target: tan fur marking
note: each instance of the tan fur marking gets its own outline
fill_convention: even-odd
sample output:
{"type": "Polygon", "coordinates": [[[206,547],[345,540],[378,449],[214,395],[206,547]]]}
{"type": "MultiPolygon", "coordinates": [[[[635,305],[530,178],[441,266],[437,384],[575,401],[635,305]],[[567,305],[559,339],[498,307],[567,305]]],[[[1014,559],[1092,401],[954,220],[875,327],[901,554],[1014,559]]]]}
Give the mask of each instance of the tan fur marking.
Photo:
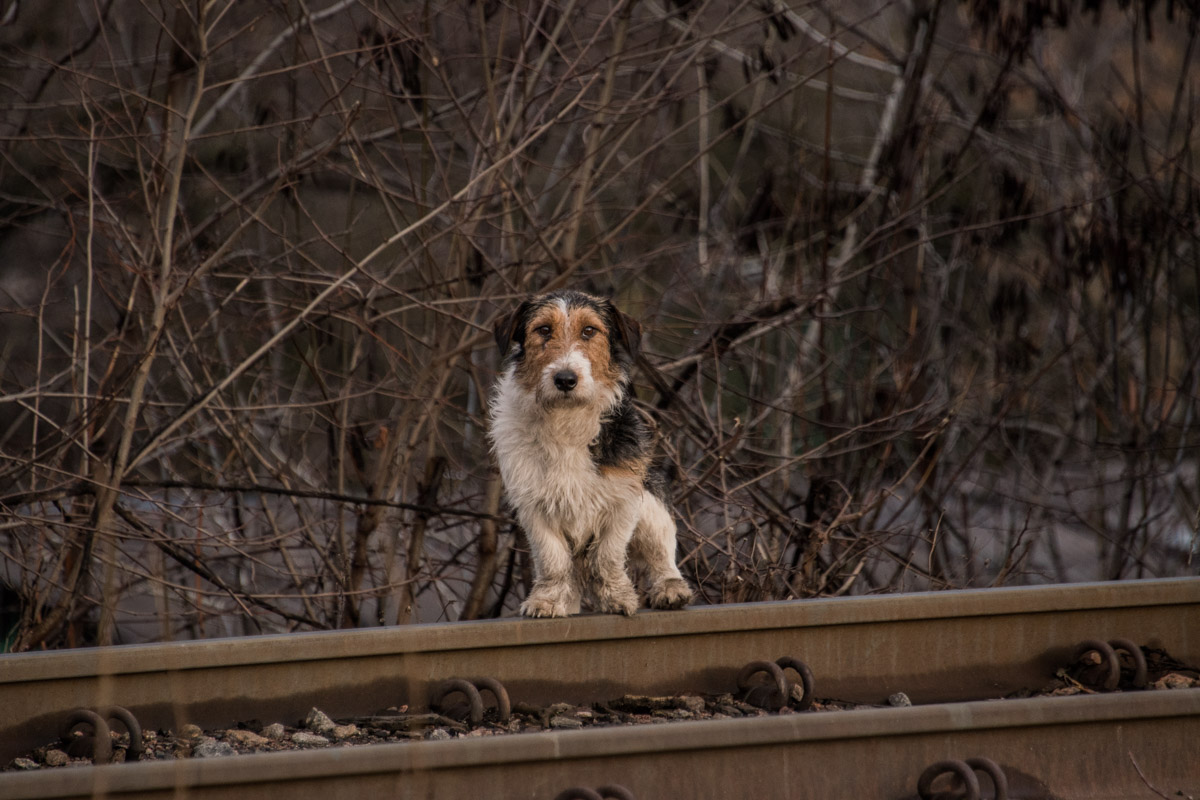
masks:
{"type": "Polygon", "coordinates": [[[547,369],[567,358],[574,351],[589,363],[591,379],[611,393],[620,381],[621,373],[618,365],[613,362],[608,338],[610,334],[601,317],[595,310],[585,307],[564,308],[558,304],[550,304],[538,310],[531,318],[525,331],[524,359],[516,371],[516,378],[526,390],[536,393],[539,383],[544,382],[547,369]]]}
{"type": "Polygon", "coordinates": [[[598,468],[601,475],[607,478],[617,480],[624,478],[635,482],[640,486],[645,478],[651,459],[648,456],[619,464],[607,465],[602,465],[598,468]]]}
{"type": "Polygon", "coordinates": [[[584,353],[592,365],[593,375],[597,381],[603,381],[609,385],[615,384],[620,378],[619,368],[612,362],[609,340],[611,333],[606,329],[600,316],[587,307],[573,310],[569,320],[571,339],[584,353]],[[584,330],[591,328],[596,332],[589,338],[584,338],[584,330]]]}
{"type": "Polygon", "coordinates": [[[566,326],[566,319],[560,307],[548,306],[541,309],[531,318],[525,331],[524,359],[517,371],[517,378],[526,389],[534,392],[545,368],[565,351],[563,332],[566,326]],[[550,336],[544,336],[537,331],[545,326],[550,328],[550,336]]]}

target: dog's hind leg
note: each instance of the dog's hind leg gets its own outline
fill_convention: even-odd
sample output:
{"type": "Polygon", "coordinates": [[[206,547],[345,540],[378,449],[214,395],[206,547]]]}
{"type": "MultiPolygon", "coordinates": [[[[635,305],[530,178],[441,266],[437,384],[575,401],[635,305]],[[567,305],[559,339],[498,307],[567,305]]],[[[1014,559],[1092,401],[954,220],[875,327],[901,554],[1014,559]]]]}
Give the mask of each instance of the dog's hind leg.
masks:
{"type": "Polygon", "coordinates": [[[683,607],[692,599],[693,593],[676,565],[676,527],[673,517],[662,500],[647,490],[643,495],[640,518],[635,529],[630,548],[631,554],[645,565],[650,583],[647,600],[649,606],[658,609],[674,609],[683,607]]]}
{"type": "Polygon", "coordinates": [[[561,617],[578,613],[580,609],[580,593],[575,577],[571,552],[563,536],[545,524],[534,522],[526,526],[534,568],[534,585],[521,607],[521,614],[531,617],[561,617]]]}

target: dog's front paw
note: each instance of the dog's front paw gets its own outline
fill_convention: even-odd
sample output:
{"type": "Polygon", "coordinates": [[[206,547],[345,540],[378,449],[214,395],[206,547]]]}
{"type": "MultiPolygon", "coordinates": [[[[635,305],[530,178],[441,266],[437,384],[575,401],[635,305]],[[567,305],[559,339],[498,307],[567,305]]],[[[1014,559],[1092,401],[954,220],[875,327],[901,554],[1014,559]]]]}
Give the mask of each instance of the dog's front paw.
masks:
{"type": "Polygon", "coordinates": [[[541,591],[534,589],[521,605],[520,610],[523,616],[538,618],[543,617],[564,617],[570,615],[571,611],[565,597],[560,593],[541,591]]]}
{"type": "Polygon", "coordinates": [[[620,614],[631,616],[636,613],[639,605],[639,599],[636,591],[631,583],[627,582],[623,585],[602,587],[597,593],[597,604],[598,610],[604,613],[620,614]]]}
{"type": "Polygon", "coordinates": [[[679,578],[670,578],[652,586],[648,594],[648,605],[653,608],[662,610],[675,609],[681,608],[689,603],[693,598],[693,592],[684,580],[679,578]]]}

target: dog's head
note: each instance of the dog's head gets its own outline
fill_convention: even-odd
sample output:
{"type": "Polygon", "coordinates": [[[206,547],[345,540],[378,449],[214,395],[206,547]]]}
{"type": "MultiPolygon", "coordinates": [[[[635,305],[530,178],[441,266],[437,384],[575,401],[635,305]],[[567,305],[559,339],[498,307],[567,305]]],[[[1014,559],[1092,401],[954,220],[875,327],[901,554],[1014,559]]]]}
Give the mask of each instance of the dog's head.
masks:
{"type": "Polygon", "coordinates": [[[543,404],[594,404],[608,408],[615,404],[629,378],[629,370],[640,348],[641,329],[637,321],[617,309],[609,300],[575,291],[560,291],[529,298],[510,314],[497,320],[494,330],[497,343],[517,381],[543,404]]]}

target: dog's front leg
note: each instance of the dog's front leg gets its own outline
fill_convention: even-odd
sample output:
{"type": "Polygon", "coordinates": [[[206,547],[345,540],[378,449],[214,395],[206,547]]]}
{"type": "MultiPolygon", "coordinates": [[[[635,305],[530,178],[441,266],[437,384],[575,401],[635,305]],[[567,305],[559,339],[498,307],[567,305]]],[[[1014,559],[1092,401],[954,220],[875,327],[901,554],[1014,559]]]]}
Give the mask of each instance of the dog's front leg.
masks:
{"type": "Polygon", "coordinates": [[[606,613],[617,613],[629,616],[638,610],[639,598],[628,573],[627,564],[627,550],[636,519],[632,514],[628,514],[626,519],[621,519],[608,529],[600,534],[591,547],[585,559],[585,569],[596,600],[597,610],[606,613]]]}
{"type": "Polygon", "coordinates": [[[580,593],[575,578],[571,552],[563,534],[540,520],[534,520],[525,526],[530,545],[535,574],[534,585],[521,607],[521,614],[531,617],[560,617],[578,613],[580,609],[580,593]]]}

